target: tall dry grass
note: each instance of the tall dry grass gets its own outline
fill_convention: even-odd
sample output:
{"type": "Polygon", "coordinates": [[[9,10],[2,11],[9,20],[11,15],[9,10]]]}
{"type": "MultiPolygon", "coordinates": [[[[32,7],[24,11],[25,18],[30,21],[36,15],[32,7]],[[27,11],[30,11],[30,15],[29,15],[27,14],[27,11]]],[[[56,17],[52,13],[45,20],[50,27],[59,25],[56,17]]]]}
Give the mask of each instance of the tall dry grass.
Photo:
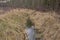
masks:
{"type": "Polygon", "coordinates": [[[0,40],[24,40],[24,32],[25,28],[26,24],[25,26],[27,18],[30,17],[30,18],[35,25],[35,28],[38,29],[39,29],[40,33],[39,35],[41,40],[60,40],[60,19],[59,18],[60,16],[54,12],[40,12],[35,10],[25,9],[12,9],[12,10],[5,12],[5,14],[0,15],[0,40]],[[27,14],[28,14],[28,15],[27,16],[27,14]]]}

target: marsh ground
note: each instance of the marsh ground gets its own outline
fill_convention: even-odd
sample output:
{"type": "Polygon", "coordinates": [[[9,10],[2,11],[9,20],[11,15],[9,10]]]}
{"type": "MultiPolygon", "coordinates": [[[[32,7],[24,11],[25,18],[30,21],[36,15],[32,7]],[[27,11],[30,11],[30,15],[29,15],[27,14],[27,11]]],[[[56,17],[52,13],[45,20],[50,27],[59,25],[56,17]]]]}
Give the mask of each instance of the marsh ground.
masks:
{"type": "Polygon", "coordinates": [[[39,37],[40,35],[40,40],[60,40],[60,15],[59,15],[53,11],[45,12],[36,11],[36,10],[27,9],[19,8],[21,9],[16,8],[16,9],[2,10],[1,8],[0,13],[0,40],[24,40],[24,32],[26,24],[26,21],[29,16],[30,18],[35,25],[35,28],[39,29],[40,32],[39,37]],[[28,13],[28,17],[27,15],[28,13]]]}

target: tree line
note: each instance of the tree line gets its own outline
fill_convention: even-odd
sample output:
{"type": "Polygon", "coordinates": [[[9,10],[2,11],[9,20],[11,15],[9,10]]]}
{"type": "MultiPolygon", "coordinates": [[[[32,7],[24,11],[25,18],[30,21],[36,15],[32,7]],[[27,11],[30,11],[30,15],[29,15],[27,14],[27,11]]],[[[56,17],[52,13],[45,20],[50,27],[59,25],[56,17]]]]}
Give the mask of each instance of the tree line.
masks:
{"type": "Polygon", "coordinates": [[[41,7],[45,7],[46,8],[56,10],[54,9],[59,9],[60,5],[60,0],[10,0],[10,2],[7,2],[8,7],[9,6],[15,7],[19,7],[32,8],[38,8],[39,9],[41,7]]]}

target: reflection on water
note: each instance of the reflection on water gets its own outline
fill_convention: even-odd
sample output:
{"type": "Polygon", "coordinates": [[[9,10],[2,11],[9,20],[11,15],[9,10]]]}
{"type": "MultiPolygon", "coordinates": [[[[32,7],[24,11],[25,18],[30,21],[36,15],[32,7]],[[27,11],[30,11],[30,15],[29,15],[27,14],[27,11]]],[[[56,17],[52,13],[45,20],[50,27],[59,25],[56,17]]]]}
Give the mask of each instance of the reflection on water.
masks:
{"type": "Polygon", "coordinates": [[[34,28],[30,27],[31,28],[26,28],[26,30],[25,30],[27,34],[29,40],[35,40],[35,33],[34,28]]]}

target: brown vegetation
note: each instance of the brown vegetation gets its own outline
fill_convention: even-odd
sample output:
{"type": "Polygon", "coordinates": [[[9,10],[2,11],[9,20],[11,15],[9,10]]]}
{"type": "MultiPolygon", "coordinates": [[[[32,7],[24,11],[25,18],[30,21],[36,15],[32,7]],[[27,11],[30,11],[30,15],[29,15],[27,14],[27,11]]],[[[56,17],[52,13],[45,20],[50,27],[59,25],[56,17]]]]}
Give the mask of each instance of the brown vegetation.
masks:
{"type": "Polygon", "coordinates": [[[40,39],[41,40],[60,40],[60,15],[59,15],[54,12],[40,12],[35,10],[27,9],[14,9],[4,12],[4,14],[0,15],[0,40],[24,40],[24,32],[25,28],[26,24],[25,26],[26,22],[27,18],[28,18],[27,14],[28,14],[30,18],[35,25],[35,28],[38,29],[39,29],[40,35],[39,33],[40,39]]]}

